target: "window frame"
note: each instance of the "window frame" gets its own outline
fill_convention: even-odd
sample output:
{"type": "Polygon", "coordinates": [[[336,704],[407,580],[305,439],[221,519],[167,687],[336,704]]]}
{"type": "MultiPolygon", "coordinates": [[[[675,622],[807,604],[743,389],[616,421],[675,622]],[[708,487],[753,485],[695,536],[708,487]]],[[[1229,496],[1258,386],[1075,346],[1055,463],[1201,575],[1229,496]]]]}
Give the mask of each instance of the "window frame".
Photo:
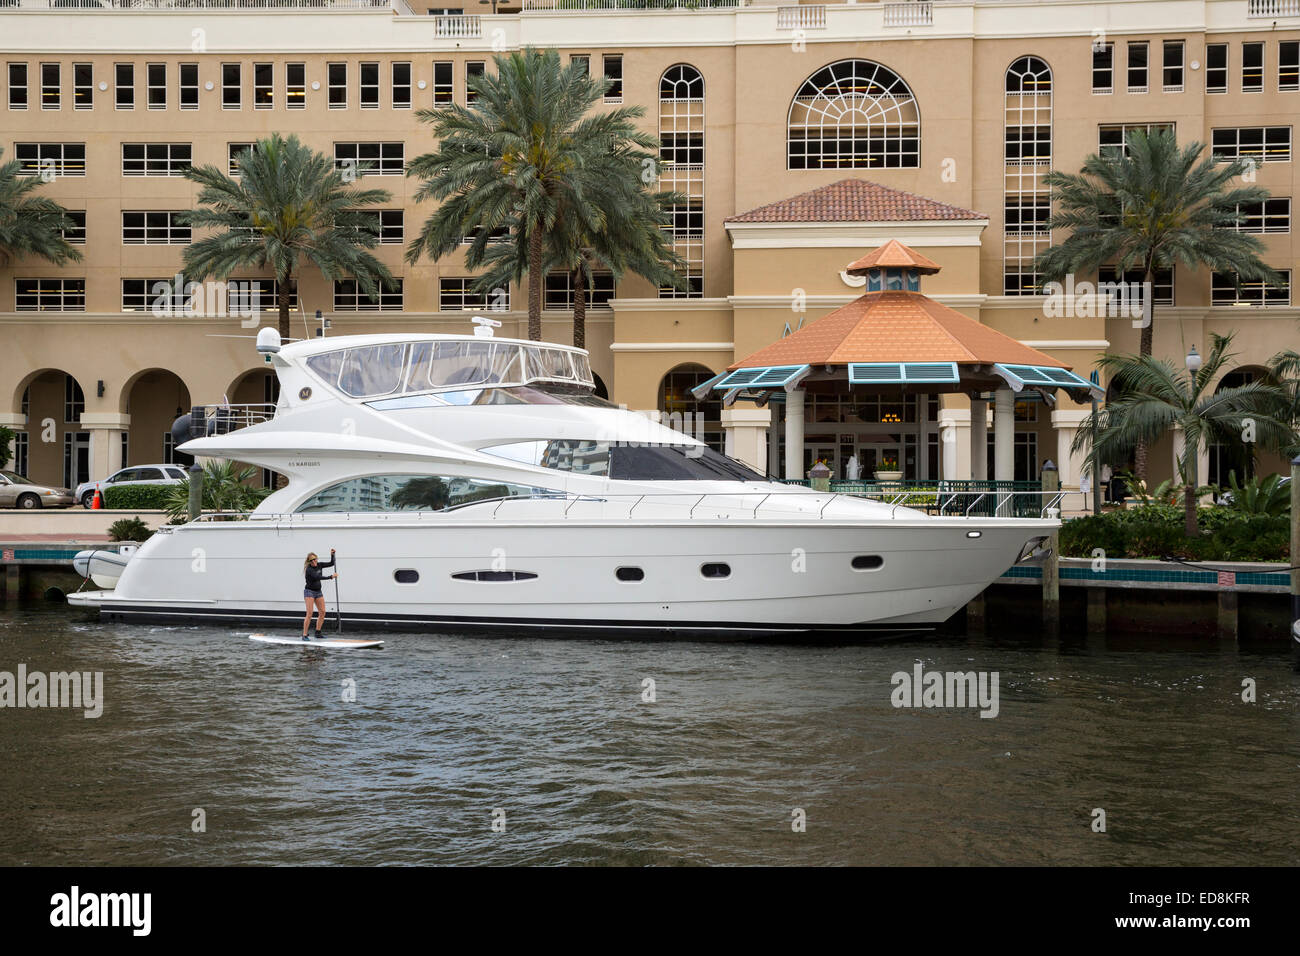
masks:
{"type": "Polygon", "coordinates": [[[134,178],[170,178],[181,177],[183,173],[178,171],[193,167],[193,143],[169,142],[123,142],[120,149],[122,176],[134,178]],[[139,170],[128,169],[127,149],[141,146],[143,155],[138,159],[132,158],[129,162],[133,164],[140,164],[139,170]],[[164,162],[167,172],[156,172],[149,169],[152,163],[164,162]],[[182,149],[188,151],[188,159],[184,160],[172,154],[182,149]],[[165,148],[165,158],[150,155],[151,151],[156,153],[159,148],[165,148]]]}
{"type": "Polygon", "coordinates": [[[1186,41],[1181,39],[1166,40],[1162,41],[1162,91],[1166,93],[1180,93],[1185,90],[1186,76],[1186,41]],[[1176,71],[1177,83],[1170,83],[1171,71],[1176,71]],[[1171,65],[1171,51],[1177,51],[1176,62],[1171,65]]]}
{"type": "Polygon", "coordinates": [[[624,96],[624,57],[622,53],[612,54],[602,54],[602,77],[613,82],[604,97],[604,103],[609,104],[618,104],[623,102],[624,96]],[[616,66],[616,75],[611,75],[610,69],[611,65],[616,66]]]}
{"type": "Polygon", "coordinates": [[[1228,90],[1228,74],[1230,67],[1229,43],[1214,43],[1206,45],[1206,70],[1205,79],[1207,95],[1213,95],[1226,94],[1228,90]],[[1216,56],[1222,54],[1222,65],[1211,65],[1212,52],[1216,56]],[[1212,84],[1212,75],[1216,78],[1212,84]]]}
{"type": "Polygon", "coordinates": [[[1115,52],[1113,42],[1094,41],[1091,46],[1091,91],[1093,95],[1109,95],[1114,92],[1115,52]]]}
{"type": "Polygon", "coordinates": [[[433,67],[431,88],[433,105],[449,105],[454,102],[454,82],[455,66],[454,61],[433,61],[433,67]],[[445,80],[441,78],[439,74],[445,74],[445,80]]]}
{"type": "Polygon", "coordinates": [[[402,277],[393,277],[397,288],[391,291],[380,282],[379,301],[371,302],[355,279],[336,279],[333,283],[332,292],[333,312],[399,312],[403,310],[404,283],[402,277]]]}
{"type": "Polygon", "coordinates": [[[34,277],[14,276],[14,294],[15,312],[85,312],[85,278],[56,276],[34,277]],[[33,291],[25,294],[36,297],[34,305],[24,306],[22,300],[24,293],[21,288],[23,283],[34,283],[33,291]],[[57,296],[57,308],[42,308],[42,301],[48,296],[57,296]]]}
{"type": "Polygon", "coordinates": [[[167,106],[167,68],[166,63],[150,62],[146,64],[146,109],[152,111],[165,110],[167,106]],[[161,72],[161,83],[155,83],[156,70],[161,72]],[[160,102],[155,103],[155,93],[160,94],[160,102]]]}
{"type": "Polygon", "coordinates": [[[129,111],[134,109],[135,101],[135,92],[134,81],[135,75],[133,62],[116,62],[114,66],[114,110],[119,111],[129,111]],[[124,70],[127,75],[127,82],[123,82],[124,70]],[[127,105],[123,105],[125,99],[127,105]]]}
{"type": "Polygon", "coordinates": [[[181,111],[191,111],[200,109],[200,67],[198,63],[180,63],[177,70],[178,86],[178,106],[181,111]],[[187,81],[186,76],[192,72],[193,78],[192,83],[187,81]],[[192,99],[192,103],[188,101],[192,99]]]}
{"type": "Polygon", "coordinates": [[[41,94],[41,110],[61,110],[62,98],[62,71],[60,62],[43,62],[39,63],[41,94]],[[47,78],[48,70],[53,70],[54,80],[52,85],[47,78]],[[49,105],[49,91],[53,89],[53,105],[49,105]]]}
{"type": "Polygon", "coordinates": [[[72,101],[74,110],[88,110],[93,109],[94,102],[94,68],[93,63],[83,62],[74,62],[72,73],[73,92],[72,101]],[[85,83],[79,82],[78,75],[83,69],[88,77],[85,83]],[[84,102],[82,98],[83,92],[85,96],[84,102]]]}
{"type": "Polygon", "coordinates": [[[333,110],[343,110],[348,108],[347,81],[348,65],[346,61],[327,62],[327,108],[333,110]]]}
{"type": "Polygon", "coordinates": [[[192,243],[192,227],[178,223],[176,218],[183,214],[185,210],[121,210],[121,241],[123,246],[134,245],[155,246],[186,245],[192,243]],[[139,224],[128,224],[128,216],[141,218],[139,224]]]}
{"type": "Polygon", "coordinates": [[[391,105],[392,109],[411,109],[413,100],[413,80],[412,63],[408,61],[392,61],[390,65],[390,83],[391,105]],[[399,80],[399,70],[405,71],[405,80],[399,80]]]}
{"type": "Polygon", "coordinates": [[[7,101],[9,110],[18,111],[24,111],[30,109],[30,68],[28,62],[7,62],[7,101]],[[21,91],[21,97],[16,101],[15,94],[21,91]],[[16,82],[15,77],[21,74],[21,82],[16,82]]]}
{"type": "Polygon", "coordinates": [[[236,111],[241,110],[243,101],[242,92],[242,61],[220,63],[221,77],[221,107],[223,111],[236,111]],[[230,79],[230,73],[233,69],[234,75],[234,83],[230,79]],[[231,105],[232,95],[233,92],[233,105],[231,105]]]}
{"type": "Polygon", "coordinates": [[[1128,94],[1145,94],[1149,92],[1150,86],[1150,41],[1146,40],[1139,41],[1128,41],[1126,49],[1126,89],[1128,94]],[[1141,50],[1143,61],[1140,67],[1134,65],[1134,52],[1141,50]],[[1134,83],[1135,72],[1140,70],[1141,83],[1134,83]]]}
{"type": "Polygon", "coordinates": [[[361,61],[358,65],[358,107],[363,110],[378,110],[381,106],[381,94],[382,76],[381,63],[377,61],[361,61]],[[373,73],[373,80],[367,81],[367,73],[373,73]]]}
{"type": "Polygon", "coordinates": [[[285,108],[292,110],[305,109],[307,105],[306,101],[307,93],[306,62],[290,62],[285,64],[285,108]],[[295,72],[299,74],[299,80],[293,79],[295,72]]]}
{"type": "Polygon", "coordinates": [[[252,65],[253,110],[269,110],[274,108],[275,66],[274,61],[255,61],[252,65]],[[261,74],[263,70],[267,71],[265,83],[261,81],[261,74]],[[265,101],[261,98],[265,93],[265,101]]]}
{"type": "Polygon", "coordinates": [[[1241,93],[1262,93],[1264,89],[1265,59],[1265,45],[1263,41],[1248,41],[1242,43],[1241,70],[1241,93]],[[1255,57],[1259,58],[1257,63],[1250,62],[1255,57]]]}

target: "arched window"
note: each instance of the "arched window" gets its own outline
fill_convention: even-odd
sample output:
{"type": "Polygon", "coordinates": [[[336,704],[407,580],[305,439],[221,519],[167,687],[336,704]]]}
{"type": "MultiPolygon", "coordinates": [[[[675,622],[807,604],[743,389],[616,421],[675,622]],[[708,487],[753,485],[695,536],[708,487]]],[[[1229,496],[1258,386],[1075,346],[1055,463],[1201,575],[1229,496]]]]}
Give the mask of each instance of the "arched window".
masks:
{"type": "Polygon", "coordinates": [[[788,121],[788,169],[880,168],[919,167],[920,120],[917,102],[906,82],[889,68],[869,60],[844,60],[823,67],[803,83],[791,104],[788,121]]]}
{"type": "Polygon", "coordinates": [[[723,447],[723,435],[721,425],[721,398],[719,393],[713,391],[702,401],[697,401],[690,390],[716,375],[712,370],[697,364],[683,364],[669,371],[662,380],[659,393],[658,407],[662,415],[661,422],[704,442],[719,452],[723,447]]]}
{"type": "Polygon", "coordinates": [[[1004,272],[1003,295],[1038,295],[1038,276],[1032,265],[1036,256],[1050,246],[1050,233],[1047,224],[1050,213],[1050,192],[1042,181],[1052,164],[1052,74],[1047,62],[1036,56],[1029,55],[1015,59],[1005,73],[1004,272]]]}
{"type": "Polygon", "coordinates": [[[699,70],[688,64],[677,64],[668,68],[661,76],[659,99],[660,155],[660,189],[681,194],[685,202],[676,204],[670,209],[673,249],[685,262],[687,289],[660,288],[660,298],[687,298],[703,296],[704,204],[703,173],[705,154],[703,108],[704,104],[704,80],[699,70]]]}

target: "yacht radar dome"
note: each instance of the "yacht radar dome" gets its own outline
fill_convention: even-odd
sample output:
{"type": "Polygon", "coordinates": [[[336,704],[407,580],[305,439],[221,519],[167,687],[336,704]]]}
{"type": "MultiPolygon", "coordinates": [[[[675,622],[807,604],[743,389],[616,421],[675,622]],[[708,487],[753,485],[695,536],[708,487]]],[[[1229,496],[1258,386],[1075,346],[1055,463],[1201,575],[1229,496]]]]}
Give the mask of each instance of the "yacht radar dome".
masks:
{"type": "Polygon", "coordinates": [[[482,337],[493,337],[493,329],[501,327],[502,323],[498,320],[493,319],[481,316],[474,316],[471,321],[475,324],[474,335],[482,337]]]}
{"type": "Polygon", "coordinates": [[[277,329],[269,326],[261,329],[258,333],[256,339],[256,349],[258,353],[268,355],[278,353],[281,347],[281,338],[277,329]]]}

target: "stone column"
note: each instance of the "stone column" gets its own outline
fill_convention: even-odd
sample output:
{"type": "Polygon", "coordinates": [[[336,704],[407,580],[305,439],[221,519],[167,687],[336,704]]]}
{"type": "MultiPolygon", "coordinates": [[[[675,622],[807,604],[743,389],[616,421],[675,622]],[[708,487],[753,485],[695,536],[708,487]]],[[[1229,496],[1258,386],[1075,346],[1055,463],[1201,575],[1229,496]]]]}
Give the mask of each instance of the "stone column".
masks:
{"type": "Polygon", "coordinates": [[[987,480],[987,413],[988,401],[972,397],[970,416],[970,477],[977,480],[987,480]]]}
{"type": "MultiPolygon", "coordinates": [[[[1083,476],[1085,452],[1072,452],[1072,445],[1079,429],[1089,416],[1088,412],[1080,410],[1060,409],[1051,412],[1051,423],[1056,433],[1057,444],[1055,462],[1057,464],[1061,488],[1078,487],[1083,476]]],[[[1089,502],[1084,502],[1084,508],[1090,507],[1089,502]]]]}
{"type": "Polygon", "coordinates": [[[995,447],[994,470],[995,480],[1014,480],[1014,394],[1008,387],[995,391],[994,426],[994,443],[995,447]]]}
{"type": "Polygon", "coordinates": [[[971,413],[968,409],[954,408],[942,408],[939,413],[940,457],[940,476],[933,476],[947,480],[963,479],[971,477],[971,461],[969,454],[973,440],[969,435],[972,425],[970,418],[971,413]]]}
{"type": "Polygon", "coordinates": [[[131,418],[130,414],[96,412],[82,412],[79,428],[90,432],[91,480],[102,480],[122,468],[121,435],[130,428],[131,418]]]}
{"type": "Polygon", "coordinates": [[[785,434],[785,478],[790,479],[803,479],[802,465],[804,450],[804,405],[805,391],[799,388],[787,390],[785,434]]]}
{"type": "Polygon", "coordinates": [[[770,408],[734,407],[721,411],[721,423],[726,435],[728,455],[744,462],[761,473],[765,470],[767,454],[765,439],[772,415],[770,408]]]}

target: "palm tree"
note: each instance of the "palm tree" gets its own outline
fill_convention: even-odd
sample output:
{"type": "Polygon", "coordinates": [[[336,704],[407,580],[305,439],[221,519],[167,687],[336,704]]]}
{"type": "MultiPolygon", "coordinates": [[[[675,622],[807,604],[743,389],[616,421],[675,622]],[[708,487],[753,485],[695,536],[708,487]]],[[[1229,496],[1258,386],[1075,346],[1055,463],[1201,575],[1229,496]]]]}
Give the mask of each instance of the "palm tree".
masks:
{"type": "MultiPolygon", "coordinates": [[[[582,65],[562,66],[557,51],[529,49],[495,57],[496,74],[473,77],[468,84],[477,95],[472,105],[418,111],[418,119],[431,125],[438,148],[411,161],[407,172],[423,180],[415,195],[417,201],[431,199],[442,202],[407,248],[406,260],[413,265],[423,254],[435,259],[453,252],[466,236],[473,236],[464,258],[471,270],[491,261],[499,267],[507,257],[516,260],[512,278],[528,277],[528,333],[531,340],[541,339],[542,292],[547,240],[565,210],[586,224],[582,231],[600,232],[602,216],[595,199],[605,186],[599,176],[609,170],[608,156],[658,149],[658,139],[638,130],[632,121],[645,113],[642,107],[623,107],[588,114],[609,89],[608,79],[592,77],[582,65]],[[501,230],[509,230],[510,250],[494,249],[489,261],[489,243],[501,230]]],[[[475,286],[481,291],[492,286],[482,280],[475,286]]]]}
{"type": "MultiPolygon", "coordinates": [[[[1300,425],[1300,352],[1288,349],[1278,353],[1268,362],[1269,381],[1282,389],[1284,396],[1284,419],[1289,422],[1293,429],[1300,425]]],[[[1300,443],[1293,443],[1280,450],[1286,458],[1291,459],[1300,454],[1300,443]]]]}
{"type": "Polygon", "coordinates": [[[409,479],[391,495],[390,502],[395,508],[436,511],[445,509],[450,501],[450,489],[442,478],[430,476],[409,479]]]}
{"type": "MultiPolygon", "coordinates": [[[[1070,230],[1069,237],[1038,255],[1033,266],[1043,283],[1063,280],[1067,274],[1092,274],[1105,264],[1114,263],[1119,274],[1138,270],[1150,289],[1157,271],[1179,264],[1192,270],[1202,266],[1242,278],[1279,282],[1281,277],[1259,259],[1264,247],[1257,237],[1231,228],[1240,220],[1238,206],[1267,199],[1269,191],[1257,186],[1229,188],[1230,180],[1253,167],[1247,159],[1217,164],[1212,155],[1200,160],[1204,145],[1196,141],[1180,148],[1171,129],[1157,128],[1150,131],[1139,128],[1128,134],[1122,154],[1115,156],[1088,155],[1078,175],[1052,171],[1043,180],[1054,193],[1055,207],[1046,225],[1051,229],[1070,230]]],[[[1143,323],[1138,356],[1151,356],[1154,318],[1143,323]]],[[[1139,443],[1135,450],[1135,472],[1146,479],[1146,443],[1139,443]]],[[[1153,316],[1153,304],[1143,301],[1147,317],[1153,316]]]]}
{"type": "Polygon", "coordinates": [[[1290,425],[1281,419],[1284,393],[1276,386],[1259,382],[1211,391],[1211,385],[1233,356],[1228,352],[1233,335],[1212,335],[1212,349],[1196,373],[1176,369],[1168,360],[1138,355],[1104,355],[1098,364],[1118,386],[1119,396],[1091,416],[1075,436],[1074,451],[1088,447],[1096,424],[1097,440],[1087,457],[1087,467],[1122,457],[1141,443],[1149,443],[1178,427],[1184,438],[1184,453],[1178,461],[1178,472],[1184,487],[1185,530],[1188,537],[1197,536],[1198,449],[1211,442],[1238,442],[1250,431],[1263,444],[1278,448],[1296,439],[1290,425]]]}
{"type": "Polygon", "coordinates": [[[328,280],[354,277],[362,291],[373,300],[379,295],[379,283],[389,286],[394,281],[388,269],[368,250],[378,245],[378,226],[372,214],[360,208],[389,201],[390,192],[379,189],[364,190],[348,187],[332,159],[303,145],[296,136],[273,135],[238,155],[240,175],[236,180],[214,166],[193,167],[184,176],[202,187],[197,200],[201,207],[184,214],[189,225],[219,230],[185,248],[184,268],[196,282],[212,276],[223,281],[240,268],[271,268],[278,283],[279,333],[288,338],[292,280],[304,260],[318,267],[328,280]]]}
{"type": "Polygon", "coordinates": [[[69,261],[81,261],[82,254],[64,239],[64,231],[73,226],[64,207],[51,199],[33,195],[44,183],[40,176],[22,175],[22,163],[16,159],[0,164],[0,265],[22,255],[37,256],[59,265],[69,261]]]}

